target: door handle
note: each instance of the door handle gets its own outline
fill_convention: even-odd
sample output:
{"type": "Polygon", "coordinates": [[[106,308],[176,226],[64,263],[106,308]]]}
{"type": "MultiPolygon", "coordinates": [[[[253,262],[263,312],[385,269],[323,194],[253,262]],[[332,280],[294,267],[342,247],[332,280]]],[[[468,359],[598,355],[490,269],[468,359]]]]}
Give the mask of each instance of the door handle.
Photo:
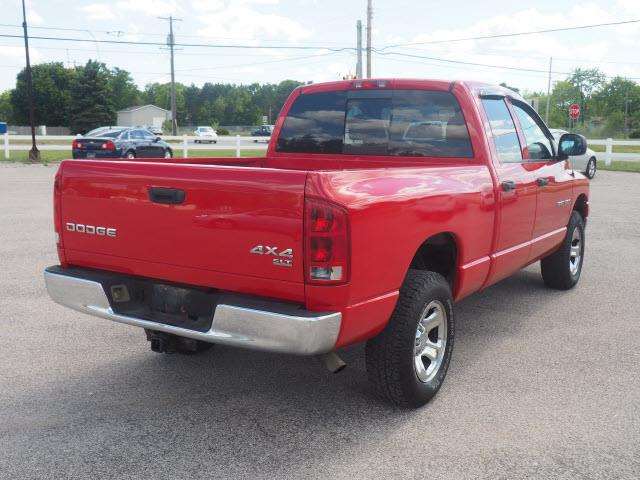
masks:
{"type": "Polygon", "coordinates": [[[150,201],[154,203],[167,204],[180,204],[184,202],[186,195],[184,190],[177,189],[173,188],[159,187],[149,187],[148,192],[150,201]]]}
{"type": "Polygon", "coordinates": [[[547,178],[541,177],[536,180],[537,185],[541,187],[547,186],[549,182],[549,179],[547,178]]]}
{"type": "Polygon", "coordinates": [[[506,180],[501,183],[502,190],[506,192],[515,190],[516,189],[516,185],[515,181],[511,180],[506,180]]]}

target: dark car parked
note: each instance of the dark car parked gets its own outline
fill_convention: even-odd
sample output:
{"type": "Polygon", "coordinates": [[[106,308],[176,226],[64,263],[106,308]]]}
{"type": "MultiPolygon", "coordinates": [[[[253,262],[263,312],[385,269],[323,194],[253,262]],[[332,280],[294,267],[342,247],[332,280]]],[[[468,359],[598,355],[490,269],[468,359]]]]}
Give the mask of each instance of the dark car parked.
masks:
{"type": "Polygon", "coordinates": [[[268,137],[272,135],[273,130],[273,126],[271,125],[262,125],[255,129],[251,132],[251,136],[261,136],[268,137]]]}
{"type": "Polygon", "coordinates": [[[85,136],[74,139],[72,145],[72,158],[76,159],[95,158],[152,158],[156,157],[171,158],[173,154],[170,145],[148,130],[137,127],[115,127],[111,128],[99,128],[91,131],[85,136]]]}

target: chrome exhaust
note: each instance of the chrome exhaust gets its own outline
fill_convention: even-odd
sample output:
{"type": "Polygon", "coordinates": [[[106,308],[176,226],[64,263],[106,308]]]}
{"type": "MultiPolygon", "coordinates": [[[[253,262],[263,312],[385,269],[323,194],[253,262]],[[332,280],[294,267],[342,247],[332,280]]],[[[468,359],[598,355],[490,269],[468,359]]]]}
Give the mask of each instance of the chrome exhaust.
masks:
{"type": "Polygon", "coordinates": [[[342,359],[334,350],[325,354],[319,356],[320,359],[329,372],[333,373],[337,373],[341,371],[346,367],[346,363],[342,359]]]}

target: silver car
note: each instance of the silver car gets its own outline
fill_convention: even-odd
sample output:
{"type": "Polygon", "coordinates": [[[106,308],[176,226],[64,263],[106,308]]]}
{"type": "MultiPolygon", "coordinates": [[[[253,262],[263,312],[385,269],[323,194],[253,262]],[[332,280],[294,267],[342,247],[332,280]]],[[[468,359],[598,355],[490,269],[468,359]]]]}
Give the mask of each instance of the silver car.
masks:
{"type": "MultiPolygon", "coordinates": [[[[596,175],[597,165],[596,153],[587,147],[585,154],[577,156],[571,156],[570,159],[573,169],[583,172],[590,180],[596,175]]],[[[556,143],[556,147],[562,135],[569,132],[559,129],[550,129],[556,143]]]]}

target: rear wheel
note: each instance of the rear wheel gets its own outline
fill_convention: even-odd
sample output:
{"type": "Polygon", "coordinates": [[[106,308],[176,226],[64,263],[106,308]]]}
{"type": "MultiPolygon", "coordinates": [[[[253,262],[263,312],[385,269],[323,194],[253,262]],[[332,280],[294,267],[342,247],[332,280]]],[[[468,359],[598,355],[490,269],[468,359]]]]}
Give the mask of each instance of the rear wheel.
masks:
{"type": "Polygon", "coordinates": [[[437,392],[444,381],[452,353],[455,329],[452,296],[449,284],[443,276],[434,272],[410,270],[400,291],[400,295],[395,309],[385,329],[376,337],[368,341],[366,348],[366,365],[368,377],[379,395],[397,405],[407,407],[419,407],[428,402],[437,392]]]}
{"type": "Polygon", "coordinates": [[[593,157],[589,159],[586,169],[585,173],[586,175],[589,179],[593,179],[596,173],[597,169],[597,164],[596,159],[593,157]]]}
{"type": "Polygon", "coordinates": [[[166,148],[164,155],[164,158],[172,158],[173,156],[171,149],[166,148]]]}
{"type": "Polygon", "coordinates": [[[126,157],[128,159],[135,159],[136,157],[135,152],[133,150],[129,150],[128,152],[127,150],[126,157]]]}
{"type": "Polygon", "coordinates": [[[561,290],[567,290],[572,288],[578,283],[583,265],[585,240],[584,221],[580,213],[574,210],[571,215],[565,238],[557,251],[541,260],[541,271],[544,282],[548,287],[561,290]]]}

